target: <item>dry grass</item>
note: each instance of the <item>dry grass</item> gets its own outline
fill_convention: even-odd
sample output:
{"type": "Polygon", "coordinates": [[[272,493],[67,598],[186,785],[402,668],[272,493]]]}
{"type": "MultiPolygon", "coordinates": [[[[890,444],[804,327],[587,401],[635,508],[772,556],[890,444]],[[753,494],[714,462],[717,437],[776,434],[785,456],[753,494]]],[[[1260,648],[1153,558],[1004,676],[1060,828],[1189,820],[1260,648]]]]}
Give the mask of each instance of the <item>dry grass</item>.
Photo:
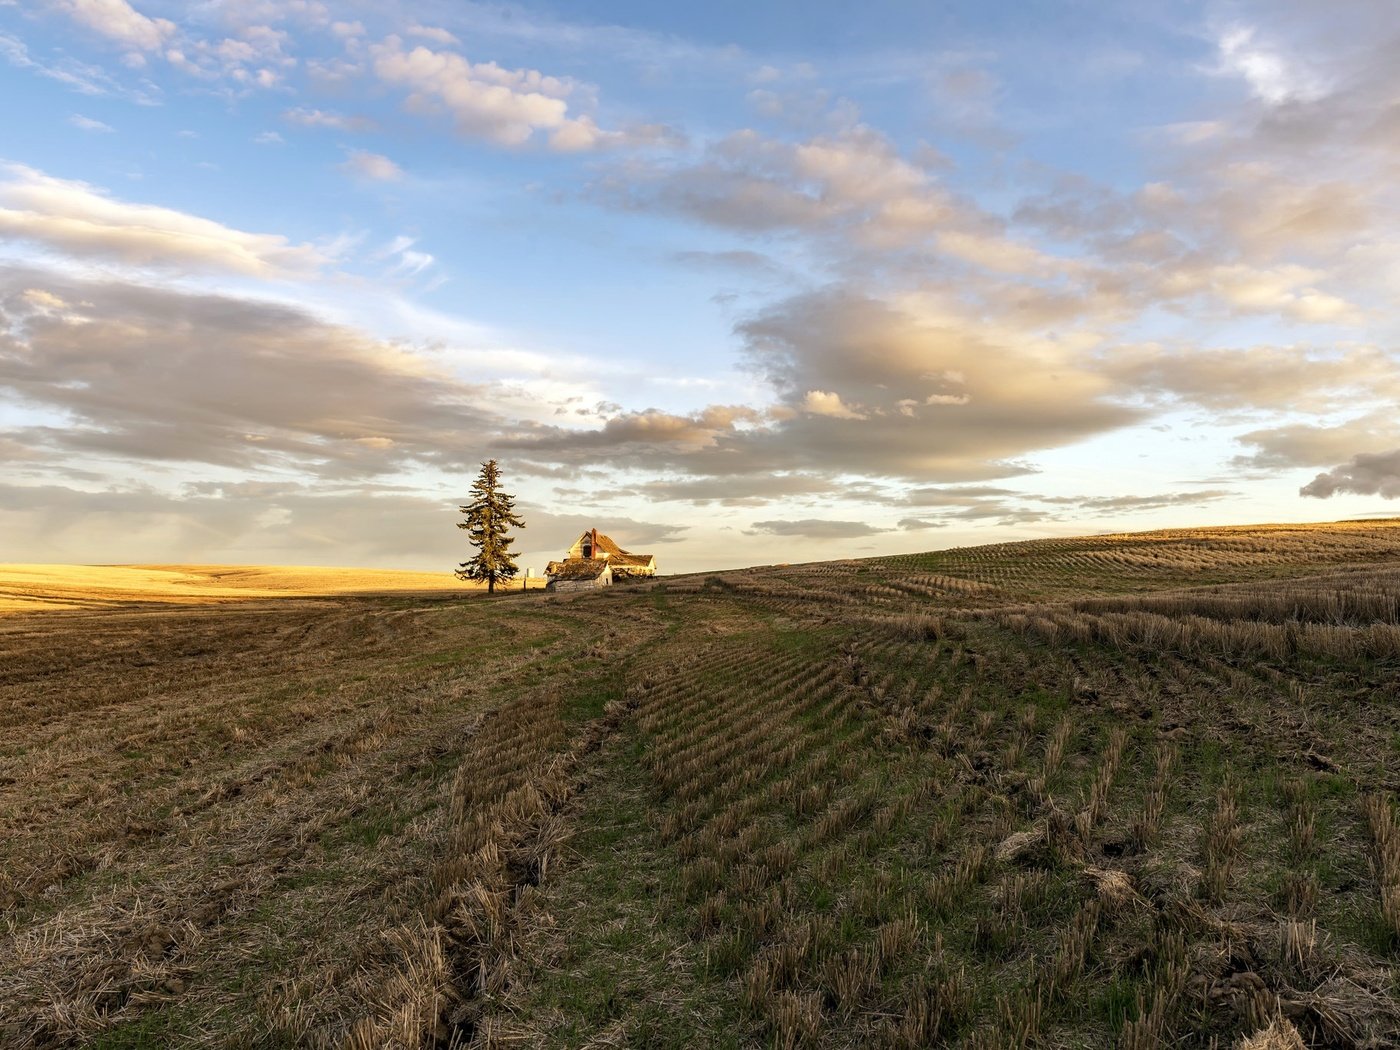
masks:
{"type": "Polygon", "coordinates": [[[102,1045],[1075,1047],[1400,1046],[1400,713],[1394,703],[1400,617],[1400,528],[1379,522],[1087,538],[678,578],[599,594],[454,602],[435,596],[285,600],[11,616],[0,623],[0,1044],[22,1046],[102,1045]]]}
{"type": "Polygon", "coordinates": [[[64,1046],[102,1034],[121,1045],[287,1041],[328,1046],[354,1037],[375,1045],[421,1045],[462,1006],[463,968],[492,966],[499,944],[480,926],[520,871],[543,877],[563,836],[553,815],[573,745],[585,740],[573,708],[601,703],[617,678],[613,664],[589,653],[601,641],[613,659],[625,660],[659,625],[645,613],[620,626],[589,603],[554,603],[519,597],[486,602],[341,599],[314,604],[260,601],[227,606],[15,616],[0,624],[0,1045],[64,1046]]]}

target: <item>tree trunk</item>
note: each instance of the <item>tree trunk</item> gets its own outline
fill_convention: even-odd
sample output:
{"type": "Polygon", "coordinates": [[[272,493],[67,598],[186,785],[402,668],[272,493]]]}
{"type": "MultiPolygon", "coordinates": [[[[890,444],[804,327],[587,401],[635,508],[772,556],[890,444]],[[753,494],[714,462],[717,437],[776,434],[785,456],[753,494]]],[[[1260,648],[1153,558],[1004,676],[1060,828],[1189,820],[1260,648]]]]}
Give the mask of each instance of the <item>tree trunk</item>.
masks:
{"type": "Polygon", "coordinates": [[[495,580],[494,576],[488,576],[488,595],[494,595],[494,588],[495,580]]]}

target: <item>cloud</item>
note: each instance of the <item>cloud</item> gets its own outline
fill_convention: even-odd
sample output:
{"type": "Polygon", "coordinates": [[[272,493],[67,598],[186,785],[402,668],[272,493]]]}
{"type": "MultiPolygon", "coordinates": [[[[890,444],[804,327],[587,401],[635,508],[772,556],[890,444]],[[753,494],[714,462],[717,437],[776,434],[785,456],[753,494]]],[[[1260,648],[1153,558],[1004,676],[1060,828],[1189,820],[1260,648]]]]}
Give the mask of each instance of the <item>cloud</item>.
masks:
{"type": "Polygon", "coordinates": [[[765,408],[716,406],[686,416],[652,409],[615,415],[594,431],[536,425],[506,439],[510,450],[538,461],[581,461],[606,455],[611,462],[641,470],[735,477],[786,472],[944,483],[1010,477],[1033,470],[1017,457],[1073,442],[1145,419],[1147,410],[1120,401],[1128,391],[1102,373],[1098,359],[1075,341],[1047,339],[1014,327],[1000,328],[930,293],[887,302],[850,289],[833,288],[790,298],[740,323],[747,368],[771,389],[776,402],[765,408]]]}
{"type": "Polygon", "coordinates": [[[963,486],[937,489],[923,489],[910,493],[903,504],[923,508],[942,508],[935,518],[911,517],[900,519],[898,527],[904,530],[922,530],[946,527],[959,523],[993,521],[1004,526],[1050,521],[1063,521],[1070,517],[1082,519],[1187,506],[1198,506],[1237,495],[1234,491],[1218,489],[1143,495],[1085,496],[1049,496],[1029,494],[988,486],[963,486]]]}
{"type": "Polygon", "coordinates": [[[994,486],[958,486],[954,487],[926,487],[907,490],[898,501],[904,505],[916,507],[929,507],[974,505],[988,499],[1018,496],[1016,491],[994,486]]]}
{"type": "Polygon", "coordinates": [[[400,37],[392,36],[370,48],[373,72],[383,83],[408,89],[407,107],[415,111],[446,110],[462,135],[486,139],[504,146],[523,146],[538,134],[544,135],[552,149],[567,152],[588,150],[611,138],[588,115],[570,116],[568,99],[575,91],[575,82],[528,69],[506,69],[493,62],[473,63],[456,53],[419,46],[406,50],[400,37]]]}
{"type": "Polygon", "coordinates": [[[238,30],[290,21],[316,28],[327,28],[331,23],[330,8],[321,0],[207,0],[205,6],[209,13],[217,15],[224,24],[238,30]]]}
{"type": "Polygon", "coordinates": [[[0,270],[0,388],[20,405],[66,421],[61,427],[39,422],[11,428],[8,436],[32,448],[70,456],[144,462],[154,475],[163,463],[199,463],[246,470],[280,469],[320,479],[363,478],[403,470],[414,464],[459,470],[507,424],[489,407],[491,393],[456,379],[426,357],[326,322],[298,308],[261,301],[63,277],[34,271],[0,270]]]}
{"type": "Polygon", "coordinates": [[[73,114],[69,119],[69,123],[81,130],[89,132],[111,133],[115,130],[109,125],[101,121],[78,114],[73,114]]]}
{"type": "Polygon", "coordinates": [[[275,131],[268,130],[260,133],[253,137],[253,142],[262,145],[281,145],[285,141],[281,135],[275,131]]]}
{"type": "Polygon", "coordinates": [[[871,536],[891,530],[873,526],[865,522],[822,519],[802,519],[798,520],[771,520],[752,523],[751,534],[760,534],[821,539],[845,539],[871,536]]]}
{"type": "Polygon", "coordinates": [[[106,259],[134,265],[179,269],[222,270],[262,277],[313,271],[325,261],[321,253],[308,244],[295,245],[280,235],[244,232],[209,220],[164,207],[123,202],[86,183],[55,178],[21,165],[0,164],[0,234],[12,239],[31,242],[75,257],[106,259]]]}
{"type": "Polygon", "coordinates": [[[103,69],[64,55],[45,63],[32,57],[24,43],[12,36],[0,32],[0,55],[12,65],[62,84],[70,89],[87,96],[114,96],[123,98],[141,105],[154,105],[157,100],[152,89],[130,87],[120,82],[103,69]]]}
{"type": "Polygon", "coordinates": [[[383,155],[361,150],[351,150],[346,159],[340,166],[342,170],[356,176],[374,181],[399,181],[405,173],[393,160],[383,155]]]}
{"type": "MultiPolygon", "coordinates": [[[[462,533],[455,528],[467,491],[447,491],[439,498],[367,485],[321,492],[294,482],[193,482],[175,494],[145,486],[89,486],[83,489],[53,483],[28,485],[0,482],[0,543],[9,555],[29,561],[68,563],[176,563],[187,561],[234,564],[369,565],[450,572],[467,552],[462,533]]],[[[650,553],[656,545],[676,542],[686,527],[610,515],[605,521],[584,514],[557,514],[527,500],[518,504],[527,526],[515,533],[522,567],[542,572],[546,558],[557,557],[587,528],[600,526],[628,549],[650,553]]]]}
{"type": "Polygon", "coordinates": [[[859,125],[841,132],[794,142],[771,138],[749,129],[732,133],[710,145],[698,159],[632,165],[594,185],[593,194],[620,207],[676,211],[714,226],[747,233],[787,229],[813,232],[843,230],[865,243],[887,245],[919,242],[952,218],[953,199],[924,170],[902,158],[890,140],[870,127],[859,125]]]}
{"type": "Polygon", "coordinates": [[[429,26],[417,23],[411,23],[405,30],[406,35],[423,39],[445,46],[455,46],[460,44],[458,38],[448,30],[440,27],[429,26]]]}
{"type": "Polygon", "coordinates": [[[610,513],[604,518],[588,513],[560,513],[545,510],[527,500],[519,504],[528,526],[519,542],[528,544],[531,551],[551,551],[551,556],[558,557],[585,531],[597,526],[625,549],[646,554],[651,545],[673,543],[682,539],[691,526],[669,523],[650,522],[610,513]]]}
{"type": "Polygon", "coordinates": [[[648,502],[671,501],[688,502],[696,505],[757,506],[805,496],[853,496],[852,486],[839,484],[832,479],[813,474],[773,474],[760,477],[733,477],[717,476],[649,481],[617,492],[623,496],[640,498],[648,502]]]}
{"type": "Polygon", "coordinates": [[[1327,499],[1339,493],[1350,493],[1360,495],[1376,495],[1388,499],[1400,498],[1400,448],[1386,452],[1373,454],[1363,453],[1355,455],[1347,462],[1319,475],[1299,490],[1301,496],[1327,499]]]}
{"type": "Polygon", "coordinates": [[[830,391],[816,390],[808,390],[800,402],[801,409],[808,413],[835,419],[862,420],[868,418],[866,415],[850,407],[843,402],[839,394],[830,391]]]}
{"type": "Polygon", "coordinates": [[[1124,495],[1100,497],[1038,497],[1039,501],[1047,504],[1069,506],[1081,510],[1104,512],[1129,512],[1160,509],[1179,506],[1195,506],[1228,498],[1237,494],[1230,490],[1212,489],[1144,496],[1134,495],[1124,495]]]}
{"type": "Polygon", "coordinates": [[[1268,345],[1233,348],[1189,348],[1148,345],[1119,347],[1105,364],[1105,373],[1138,392],[1167,394],[1193,404],[1214,409],[1237,409],[1243,407],[1321,411],[1354,405],[1361,399],[1400,395],[1400,367],[1391,355],[1372,345],[1338,348],[1268,345]]]}
{"type": "Polygon", "coordinates": [[[162,18],[152,18],[141,14],[124,0],[59,0],[55,6],[74,20],[107,38],[123,45],[145,51],[157,50],[174,35],[177,29],[174,23],[162,18]]]}
{"type": "Polygon", "coordinates": [[[744,273],[757,277],[776,276],[781,272],[778,266],[768,255],[750,250],[735,250],[715,251],[687,250],[672,253],[671,260],[680,264],[696,268],[744,273]]]}
{"type": "Polygon", "coordinates": [[[1236,458],[1239,466],[1270,469],[1323,466],[1337,462],[1359,452],[1380,453],[1400,442],[1400,426],[1391,407],[1387,406],[1376,411],[1336,424],[1294,422],[1247,432],[1237,438],[1240,443],[1254,448],[1255,452],[1236,458]]]}
{"type": "Polygon", "coordinates": [[[409,278],[414,277],[431,267],[436,261],[432,254],[416,250],[412,247],[418,242],[415,238],[400,235],[376,252],[374,258],[381,260],[394,260],[390,273],[396,278],[409,278]]]}
{"type": "Polygon", "coordinates": [[[304,127],[318,128],[328,128],[345,131],[372,131],[376,126],[374,121],[364,116],[343,114],[319,109],[303,107],[294,107],[284,111],[282,117],[286,122],[304,127]]]}
{"type": "Polygon", "coordinates": [[[1244,79],[1256,97],[1272,106],[1294,100],[1309,100],[1323,94],[1323,88],[1316,77],[1276,49],[1259,41],[1257,28],[1236,24],[1224,29],[1216,40],[1221,73],[1244,79]]]}
{"type": "Polygon", "coordinates": [[[860,421],[801,412],[776,428],[770,444],[784,447],[805,467],[824,462],[831,469],[928,481],[972,480],[1021,473],[1006,460],[1135,422],[1143,413],[1115,401],[1119,389],[1099,372],[1096,360],[1072,344],[974,319],[937,294],[908,295],[890,303],[850,289],[835,288],[794,297],[741,323],[749,366],[773,386],[781,402],[795,409],[811,409],[814,391],[828,408],[859,406],[860,421]]]}
{"type": "MultiPolygon", "coordinates": [[[[162,56],[171,67],[188,76],[211,83],[221,82],[220,91],[227,95],[246,94],[257,89],[264,90],[286,87],[285,76],[299,65],[299,59],[288,50],[296,42],[287,30],[247,18],[251,11],[234,11],[235,5],[223,4],[223,11],[235,28],[231,37],[204,39],[186,35],[163,50],[162,56]]],[[[280,21],[288,12],[295,13],[294,4],[286,9],[268,13],[268,22],[280,21]]]]}

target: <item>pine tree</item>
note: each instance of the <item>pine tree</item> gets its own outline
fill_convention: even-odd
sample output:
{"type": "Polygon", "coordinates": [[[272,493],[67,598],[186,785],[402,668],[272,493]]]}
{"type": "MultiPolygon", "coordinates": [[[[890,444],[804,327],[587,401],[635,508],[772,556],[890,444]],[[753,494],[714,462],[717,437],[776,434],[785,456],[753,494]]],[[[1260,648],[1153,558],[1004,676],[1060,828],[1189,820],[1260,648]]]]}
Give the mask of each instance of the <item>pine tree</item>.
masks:
{"type": "Polygon", "coordinates": [[[487,581],[489,593],[493,593],[497,581],[509,581],[519,572],[510,549],[513,540],[508,533],[509,528],[523,528],[526,523],[514,512],[514,496],[499,490],[500,474],[495,459],[482,464],[481,472],[471,488],[472,503],[460,508],[467,521],[457,523],[458,527],[469,531],[470,543],[478,552],[461,564],[455,574],[461,580],[487,581]]]}

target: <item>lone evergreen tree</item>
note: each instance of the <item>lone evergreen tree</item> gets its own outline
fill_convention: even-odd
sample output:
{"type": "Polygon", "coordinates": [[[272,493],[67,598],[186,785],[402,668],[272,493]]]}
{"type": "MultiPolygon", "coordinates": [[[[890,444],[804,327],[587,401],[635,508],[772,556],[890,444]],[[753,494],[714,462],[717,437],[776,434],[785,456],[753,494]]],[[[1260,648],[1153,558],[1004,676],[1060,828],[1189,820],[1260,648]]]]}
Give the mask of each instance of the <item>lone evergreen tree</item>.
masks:
{"type": "Polygon", "coordinates": [[[467,521],[457,523],[458,527],[469,531],[470,543],[478,552],[461,564],[455,574],[461,580],[487,581],[489,593],[493,594],[497,581],[510,581],[519,571],[509,548],[513,542],[507,531],[511,528],[523,528],[526,523],[514,512],[514,496],[499,490],[500,474],[495,459],[485,462],[471,490],[472,502],[460,508],[467,521]]]}

